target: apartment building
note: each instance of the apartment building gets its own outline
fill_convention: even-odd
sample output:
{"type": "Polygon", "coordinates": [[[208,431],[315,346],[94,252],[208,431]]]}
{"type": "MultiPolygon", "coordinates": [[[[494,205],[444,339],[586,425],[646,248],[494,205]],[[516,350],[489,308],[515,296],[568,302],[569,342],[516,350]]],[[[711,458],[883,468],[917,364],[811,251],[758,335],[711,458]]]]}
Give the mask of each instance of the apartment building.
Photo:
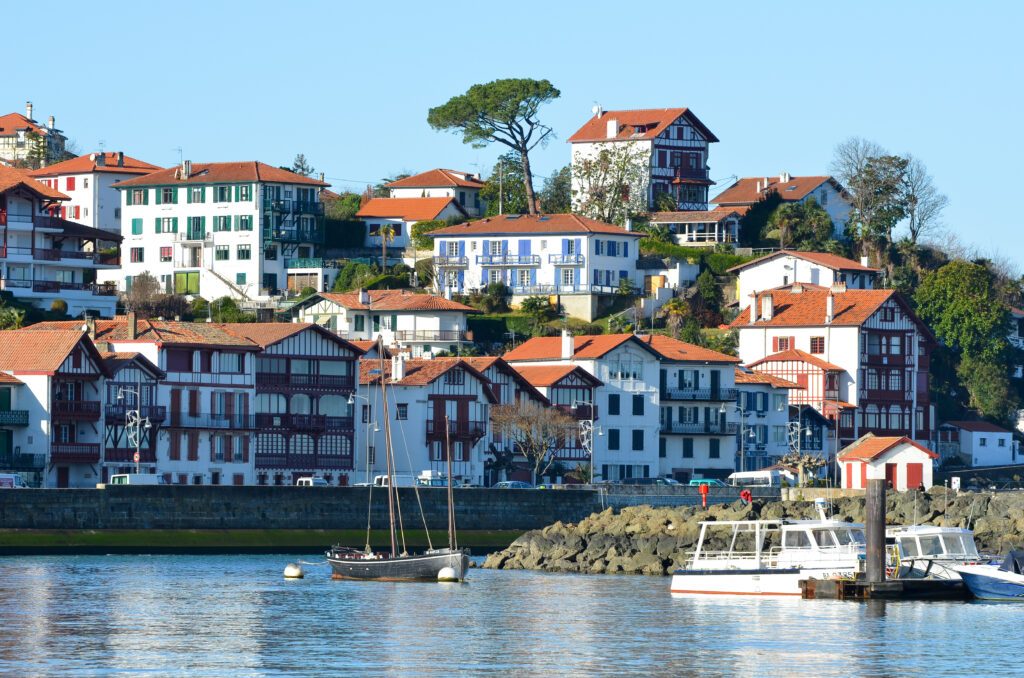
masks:
{"type": "Polygon", "coordinates": [[[452,198],[469,217],[482,217],[486,209],[486,202],[480,199],[480,190],[486,185],[478,176],[463,171],[439,168],[420,173],[385,184],[391,198],[418,198],[423,197],[434,198],[443,197],[452,198]]]}

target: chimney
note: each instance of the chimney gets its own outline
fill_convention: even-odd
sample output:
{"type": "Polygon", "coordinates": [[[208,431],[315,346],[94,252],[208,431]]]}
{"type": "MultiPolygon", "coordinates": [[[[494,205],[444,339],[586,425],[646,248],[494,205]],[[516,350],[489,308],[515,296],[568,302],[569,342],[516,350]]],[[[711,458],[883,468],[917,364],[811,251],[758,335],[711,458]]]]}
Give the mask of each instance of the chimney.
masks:
{"type": "Polygon", "coordinates": [[[33,105],[31,101],[26,101],[26,116],[29,120],[33,120],[33,105]]]}
{"type": "Polygon", "coordinates": [[[47,121],[47,125],[48,129],[53,130],[55,127],[55,117],[52,115],[50,115],[47,121]]]}
{"type": "Polygon", "coordinates": [[[405,356],[400,352],[392,357],[392,365],[391,378],[392,382],[397,382],[403,380],[405,375],[405,356]]]}
{"type": "Polygon", "coordinates": [[[86,315],[85,323],[86,327],[87,334],[94,343],[96,339],[96,322],[95,318],[89,315],[86,315]]]}
{"type": "Polygon", "coordinates": [[[606,137],[610,139],[617,137],[619,128],[617,119],[609,119],[606,123],[606,137]]]}
{"type": "Polygon", "coordinates": [[[845,282],[838,281],[833,283],[830,290],[832,294],[840,293],[844,293],[848,290],[845,282]]]}
{"type": "Polygon", "coordinates": [[[761,301],[761,312],[762,320],[769,321],[773,318],[773,296],[769,293],[763,295],[761,301]]]}
{"type": "Polygon", "coordinates": [[[756,323],[757,319],[757,296],[756,292],[752,292],[750,296],[751,298],[750,307],[750,324],[756,323]]]}
{"type": "Polygon", "coordinates": [[[758,180],[756,184],[756,192],[759,193],[762,191],[762,184],[760,180],[758,180]]]}
{"type": "Polygon", "coordinates": [[[860,262],[862,266],[868,267],[870,265],[869,262],[869,258],[866,256],[861,256],[860,258],[860,262]]]}
{"type": "Polygon", "coordinates": [[[792,178],[788,172],[782,171],[779,176],[779,181],[782,183],[789,183],[792,178]]]}
{"type": "Polygon", "coordinates": [[[826,305],[825,324],[831,324],[833,320],[834,316],[834,295],[830,292],[826,298],[826,305]]]}
{"type": "Polygon", "coordinates": [[[791,288],[791,293],[796,294],[801,294],[804,290],[803,284],[800,282],[794,282],[791,288]]]}
{"type": "Polygon", "coordinates": [[[191,160],[182,160],[182,180],[188,180],[191,174],[191,160]]]}
{"type": "Polygon", "coordinates": [[[127,323],[128,339],[133,340],[137,339],[138,335],[137,315],[136,315],[135,311],[129,311],[127,315],[127,323]]]}
{"type": "Polygon", "coordinates": [[[174,321],[177,322],[181,322],[181,316],[177,314],[174,317],[174,321]]]}
{"type": "Polygon", "coordinates": [[[319,175],[319,181],[321,182],[325,182],[325,174],[324,172],[320,172],[319,175]]]}
{"type": "Polygon", "coordinates": [[[123,151],[118,151],[116,155],[117,165],[119,167],[123,167],[124,165],[124,155],[123,151]]]}
{"type": "Polygon", "coordinates": [[[563,329],[561,335],[561,359],[566,360],[571,360],[574,355],[574,340],[567,330],[563,329]]]}
{"type": "Polygon", "coordinates": [[[630,233],[633,229],[632,224],[632,218],[630,217],[626,217],[624,227],[626,231],[630,231],[630,233]]]}
{"type": "Polygon", "coordinates": [[[601,118],[603,114],[603,110],[601,106],[597,104],[594,108],[594,112],[595,116],[599,119],[601,118]]]}
{"type": "Polygon", "coordinates": [[[91,156],[97,166],[105,166],[106,162],[106,156],[104,152],[99,152],[101,153],[96,153],[91,156]]]}

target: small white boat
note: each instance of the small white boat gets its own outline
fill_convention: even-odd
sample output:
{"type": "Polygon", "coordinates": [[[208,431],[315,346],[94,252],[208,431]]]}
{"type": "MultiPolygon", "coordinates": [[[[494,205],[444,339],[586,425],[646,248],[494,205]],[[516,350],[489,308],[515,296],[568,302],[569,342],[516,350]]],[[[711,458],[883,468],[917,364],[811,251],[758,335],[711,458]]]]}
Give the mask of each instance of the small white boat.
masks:
{"type": "Polygon", "coordinates": [[[964,565],[956,568],[964,583],[975,597],[988,600],[1008,600],[1024,602],[1024,551],[1011,551],[1000,565],[990,564],[964,565]]]}
{"type": "Polygon", "coordinates": [[[697,546],[685,566],[673,574],[671,588],[672,594],[796,595],[800,595],[799,581],[807,579],[851,579],[864,568],[865,539],[862,524],[824,520],[761,520],[702,522],[697,546]],[[728,545],[725,549],[711,550],[706,546],[715,541],[728,545]]]}
{"type": "Polygon", "coordinates": [[[886,537],[893,547],[890,563],[895,578],[961,579],[955,568],[982,562],[975,543],[972,530],[964,528],[919,525],[887,527],[886,537]]]}

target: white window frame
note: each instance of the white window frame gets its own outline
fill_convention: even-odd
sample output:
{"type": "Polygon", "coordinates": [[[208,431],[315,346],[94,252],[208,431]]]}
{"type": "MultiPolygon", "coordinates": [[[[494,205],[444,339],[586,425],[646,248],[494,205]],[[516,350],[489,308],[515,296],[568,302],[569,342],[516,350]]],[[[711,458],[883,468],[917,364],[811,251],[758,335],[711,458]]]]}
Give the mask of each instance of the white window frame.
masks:
{"type": "Polygon", "coordinates": [[[561,268],[560,281],[561,286],[575,286],[575,269],[569,268],[561,268]]]}

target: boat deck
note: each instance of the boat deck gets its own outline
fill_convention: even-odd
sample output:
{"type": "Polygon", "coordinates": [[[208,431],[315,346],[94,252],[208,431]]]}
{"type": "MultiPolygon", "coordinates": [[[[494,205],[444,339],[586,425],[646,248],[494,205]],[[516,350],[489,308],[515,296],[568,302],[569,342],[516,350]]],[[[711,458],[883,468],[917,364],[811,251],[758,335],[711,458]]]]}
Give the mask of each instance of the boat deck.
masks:
{"type": "Polygon", "coordinates": [[[880,582],[867,582],[859,579],[851,580],[826,580],[809,579],[800,581],[801,595],[803,599],[862,600],[880,599],[901,600],[957,600],[970,598],[970,593],[961,580],[911,579],[899,579],[880,582]]]}

